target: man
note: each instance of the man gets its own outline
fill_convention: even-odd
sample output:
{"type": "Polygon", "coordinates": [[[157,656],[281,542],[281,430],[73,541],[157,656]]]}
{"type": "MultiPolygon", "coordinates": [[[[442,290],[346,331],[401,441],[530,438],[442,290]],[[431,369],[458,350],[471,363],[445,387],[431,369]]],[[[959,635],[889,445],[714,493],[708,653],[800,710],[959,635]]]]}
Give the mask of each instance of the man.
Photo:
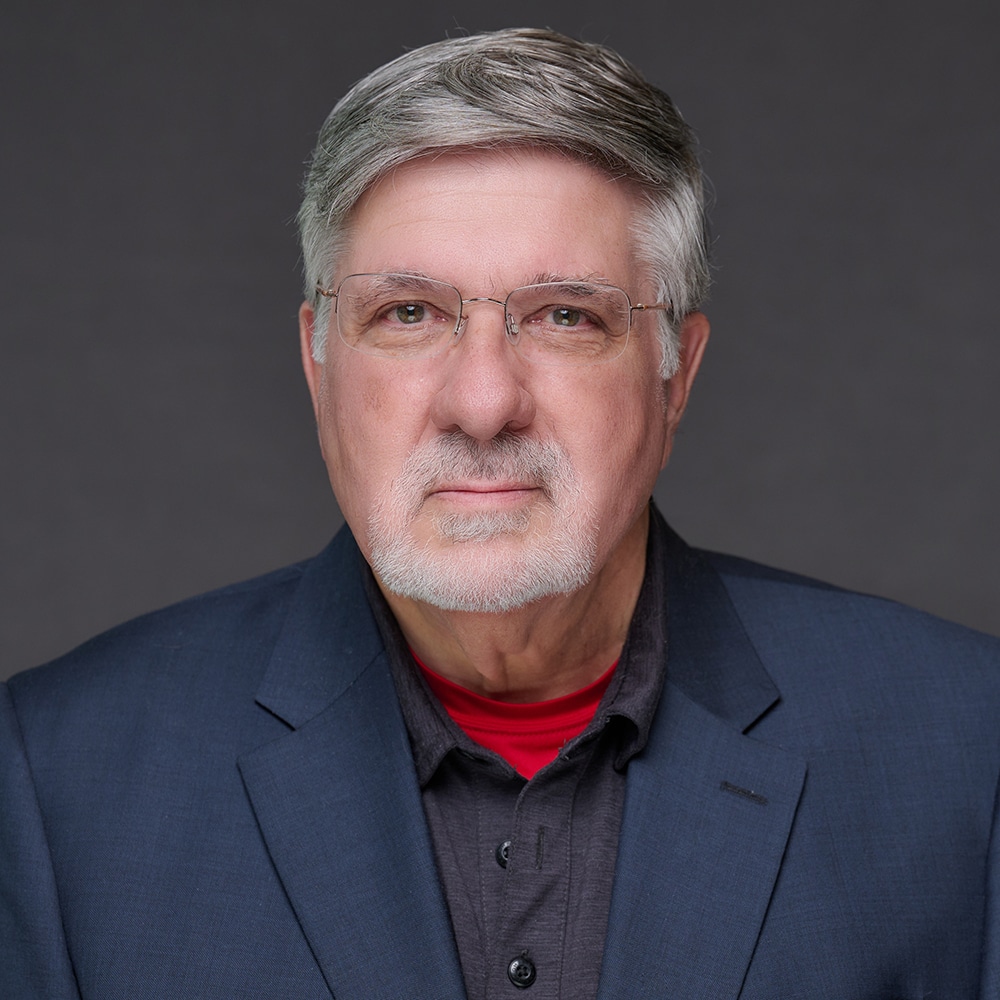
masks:
{"type": "Polygon", "coordinates": [[[348,525],[317,559],[126,624],[48,667],[11,679],[1,704],[0,993],[5,997],[567,998],[992,997],[1000,995],[995,808],[1000,759],[1000,649],[996,641],[885,602],[686,547],[648,504],[702,358],[709,326],[697,308],[708,284],[700,180],[690,133],[670,102],[609,49],[524,29],[456,39],[410,52],[359,83],[336,107],[319,138],[300,215],[308,293],[300,313],[302,358],[332,485],[348,525]]]}

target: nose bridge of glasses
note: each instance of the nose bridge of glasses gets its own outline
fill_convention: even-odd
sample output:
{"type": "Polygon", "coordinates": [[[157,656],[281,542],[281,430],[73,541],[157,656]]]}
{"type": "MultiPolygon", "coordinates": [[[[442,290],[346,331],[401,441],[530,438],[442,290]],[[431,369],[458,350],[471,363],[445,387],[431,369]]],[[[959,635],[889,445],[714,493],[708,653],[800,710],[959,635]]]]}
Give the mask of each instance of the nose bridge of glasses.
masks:
{"type": "Polygon", "coordinates": [[[503,309],[505,328],[508,336],[512,338],[516,336],[518,332],[517,324],[510,312],[506,301],[487,296],[478,296],[461,299],[461,314],[457,332],[462,335],[469,317],[465,309],[466,304],[485,303],[491,303],[499,306],[503,309]]]}

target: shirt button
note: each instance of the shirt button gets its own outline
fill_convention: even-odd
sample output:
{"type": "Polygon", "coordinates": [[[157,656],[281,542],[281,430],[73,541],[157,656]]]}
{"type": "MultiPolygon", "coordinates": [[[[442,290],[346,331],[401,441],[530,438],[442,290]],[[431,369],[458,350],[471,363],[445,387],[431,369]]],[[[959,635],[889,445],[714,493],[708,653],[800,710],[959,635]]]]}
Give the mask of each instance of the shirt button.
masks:
{"type": "Polygon", "coordinates": [[[496,846],[495,855],[496,861],[501,867],[506,868],[508,863],[511,844],[511,840],[505,840],[496,846]]]}
{"type": "Polygon", "coordinates": [[[533,984],[536,978],[536,969],[534,963],[523,954],[510,961],[507,970],[508,977],[515,987],[522,988],[528,988],[533,984]]]}

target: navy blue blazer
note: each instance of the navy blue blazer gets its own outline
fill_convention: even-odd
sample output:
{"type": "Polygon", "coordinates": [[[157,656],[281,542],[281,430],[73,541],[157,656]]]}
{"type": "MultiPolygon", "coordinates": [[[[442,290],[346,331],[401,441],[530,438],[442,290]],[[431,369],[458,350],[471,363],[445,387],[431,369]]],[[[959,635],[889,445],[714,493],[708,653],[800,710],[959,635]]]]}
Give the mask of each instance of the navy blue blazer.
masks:
{"type": "MultiPolygon", "coordinates": [[[[50,665],[12,678],[0,696],[0,992],[5,1000],[204,998],[458,1000],[465,994],[404,728],[379,636],[362,589],[359,552],[346,530],[316,559],[125,624],[50,665]]],[[[735,559],[700,553],[671,538],[669,571],[668,680],[646,750],[631,762],[601,984],[601,999],[698,998],[753,1000],[1000,997],[1000,868],[995,817],[1000,754],[1000,642],[878,599],[860,596],[735,559]]]]}

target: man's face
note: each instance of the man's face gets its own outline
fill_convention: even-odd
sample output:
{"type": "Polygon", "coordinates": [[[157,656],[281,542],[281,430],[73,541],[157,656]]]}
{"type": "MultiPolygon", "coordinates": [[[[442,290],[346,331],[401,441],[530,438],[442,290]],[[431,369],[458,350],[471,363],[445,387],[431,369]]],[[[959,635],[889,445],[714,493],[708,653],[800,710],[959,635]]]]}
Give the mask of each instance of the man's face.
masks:
{"type": "MultiPolygon", "coordinates": [[[[684,329],[686,368],[666,386],[659,375],[660,350],[655,314],[637,312],[625,352],[614,360],[583,366],[538,365],[521,357],[505,336],[503,308],[490,302],[466,304],[464,335],[438,356],[415,359],[370,356],[351,349],[339,339],[332,311],[324,363],[311,360],[312,310],[302,306],[303,359],[314,400],[322,449],[340,508],[384,588],[424,602],[449,609],[504,612],[549,595],[579,590],[613,563],[626,538],[637,530],[658,473],[665,463],[708,328],[696,319],[684,329]]],[[[453,284],[465,298],[484,296],[502,300],[511,289],[541,281],[586,279],[620,286],[637,302],[655,301],[648,278],[634,265],[631,232],[636,200],[631,188],[582,163],[548,151],[455,152],[409,162],[386,177],[366,194],[353,211],[351,237],[333,285],[351,273],[411,272],[453,284]]]]}

